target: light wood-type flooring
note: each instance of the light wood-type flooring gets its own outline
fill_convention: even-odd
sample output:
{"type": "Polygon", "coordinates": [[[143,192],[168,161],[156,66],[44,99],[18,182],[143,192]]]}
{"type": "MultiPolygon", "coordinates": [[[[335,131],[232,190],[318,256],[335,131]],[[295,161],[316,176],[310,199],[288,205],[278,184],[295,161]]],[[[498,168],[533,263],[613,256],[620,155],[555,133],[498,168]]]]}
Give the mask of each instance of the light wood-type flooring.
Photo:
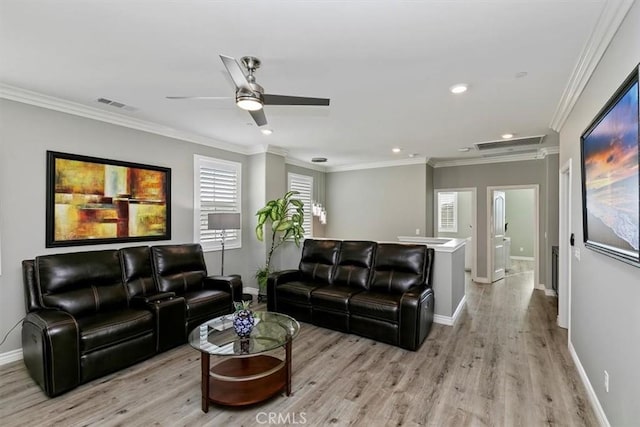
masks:
{"type": "Polygon", "coordinates": [[[467,304],[455,327],[435,325],[420,351],[412,352],[363,338],[303,324],[293,348],[293,394],[289,397],[279,395],[262,404],[242,409],[230,409],[212,406],[207,414],[201,412],[199,352],[185,345],[124,370],[83,385],[57,398],[48,399],[31,380],[21,361],[0,367],[0,426],[60,425],[65,426],[258,426],[262,425],[365,426],[595,426],[597,422],[568,351],[566,331],[557,327],[555,301],[533,287],[530,273],[516,275],[490,285],[467,282],[467,304]]]}

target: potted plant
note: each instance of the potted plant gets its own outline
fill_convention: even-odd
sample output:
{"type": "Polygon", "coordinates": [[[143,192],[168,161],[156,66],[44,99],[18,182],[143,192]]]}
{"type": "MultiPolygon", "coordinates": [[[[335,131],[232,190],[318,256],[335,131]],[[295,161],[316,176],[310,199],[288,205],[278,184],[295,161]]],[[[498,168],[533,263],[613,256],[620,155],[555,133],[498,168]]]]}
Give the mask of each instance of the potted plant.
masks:
{"type": "Polygon", "coordinates": [[[258,222],[255,231],[258,241],[264,241],[265,225],[270,222],[272,234],[270,250],[268,252],[265,265],[256,271],[256,276],[259,286],[259,300],[263,300],[266,295],[266,288],[268,276],[271,272],[271,261],[274,251],[289,239],[292,239],[299,248],[300,241],[304,236],[303,222],[304,216],[303,203],[299,200],[292,197],[300,193],[296,191],[289,191],[282,198],[271,200],[255,214],[258,216],[258,222]]]}

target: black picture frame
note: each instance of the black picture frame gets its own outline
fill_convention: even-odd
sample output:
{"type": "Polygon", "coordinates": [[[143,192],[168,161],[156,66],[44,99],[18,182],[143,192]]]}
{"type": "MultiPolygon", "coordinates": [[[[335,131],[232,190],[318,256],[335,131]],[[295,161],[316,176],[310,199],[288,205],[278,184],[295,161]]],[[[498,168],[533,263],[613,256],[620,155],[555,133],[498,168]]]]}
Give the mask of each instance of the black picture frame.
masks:
{"type": "Polygon", "coordinates": [[[586,247],[640,268],[640,255],[638,240],[640,225],[640,107],[638,99],[639,95],[639,67],[637,65],[600,111],[581,136],[581,164],[583,227],[583,239],[586,247]]]}
{"type": "Polygon", "coordinates": [[[51,151],[47,151],[46,192],[46,248],[131,242],[171,240],[171,168],[51,151]]]}

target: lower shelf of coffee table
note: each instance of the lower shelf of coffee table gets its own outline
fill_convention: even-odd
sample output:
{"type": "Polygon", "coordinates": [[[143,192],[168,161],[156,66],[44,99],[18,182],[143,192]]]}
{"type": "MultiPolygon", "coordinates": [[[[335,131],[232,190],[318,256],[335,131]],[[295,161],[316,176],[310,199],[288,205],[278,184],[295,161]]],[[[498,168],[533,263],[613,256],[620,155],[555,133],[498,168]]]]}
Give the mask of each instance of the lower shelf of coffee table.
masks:
{"type": "Polygon", "coordinates": [[[285,361],[269,355],[252,356],[226,359],[210,368],[209,376],[209,400],[214,403],[230,406],[239,406],[248,405],[263,401],[285,389],[287,379],[285,361]]]}

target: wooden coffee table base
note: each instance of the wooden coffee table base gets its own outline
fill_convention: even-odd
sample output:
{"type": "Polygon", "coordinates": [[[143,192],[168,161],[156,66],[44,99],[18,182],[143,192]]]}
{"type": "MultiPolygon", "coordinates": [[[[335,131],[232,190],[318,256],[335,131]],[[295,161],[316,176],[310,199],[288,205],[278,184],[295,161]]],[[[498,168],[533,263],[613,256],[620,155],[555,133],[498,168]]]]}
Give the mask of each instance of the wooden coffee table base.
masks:
{"type": "Polygon", "coordinates": [[[240,406],[253,404],[267,399],[284,390],[289,397],[291,390],[291,360],[290,347],[290,340],[285,347],[286,356],[284,360],[268,355],[262,355],[227,358],[210,368],[210,354],[201,352],[202,388],[202,412],[208,412],[209,403],[231,406],[240,406]]]}

